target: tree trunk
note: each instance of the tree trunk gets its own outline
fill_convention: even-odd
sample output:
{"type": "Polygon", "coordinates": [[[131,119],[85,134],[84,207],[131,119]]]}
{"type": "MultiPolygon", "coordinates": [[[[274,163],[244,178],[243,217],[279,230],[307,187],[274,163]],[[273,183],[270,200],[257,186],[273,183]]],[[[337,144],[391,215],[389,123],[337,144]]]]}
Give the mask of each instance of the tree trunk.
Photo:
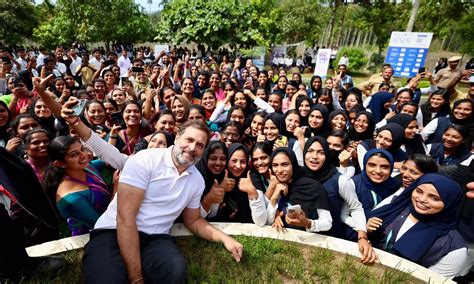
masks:
{"type": "Polygon", "coordinates": [[[453,30],[449,39],[449,41],[446,49],[449,50],[451,50],[451,44],[452,44],[455,33],[455,30],[453,30]]]}
{"type": "Polygon", "coordinates": [[[406,32],[412,32],[416,20],[416,16],[420,5],[420,0],[413,0],[413,4],[410,17],[407,25],[406,32]]]}
{"type": "Polygon", "coordinates": [[[364,31],[364,35],[363,42],[362,46],[365,47],[367,46],[368,35],[369,33],[368,31],[364,31]]]}
{"type": "Polygon", "coordinates": [[[340,24],[338,25],[341,27],[339,32],[338,35],[337,39],[336,44],[338,47],[341,45],[341,40],[343,36],[344,24],[345,20],[346,10],[344,6],[343,9],[343,13],[340,24]]]}
{"type": "Polygon", "coordinates": [[[360,30],[358,30],[357,35],[356,43],[355,46],[358,47],[360,46],[360,43],[362,35],[362,31],[360,30]]]}

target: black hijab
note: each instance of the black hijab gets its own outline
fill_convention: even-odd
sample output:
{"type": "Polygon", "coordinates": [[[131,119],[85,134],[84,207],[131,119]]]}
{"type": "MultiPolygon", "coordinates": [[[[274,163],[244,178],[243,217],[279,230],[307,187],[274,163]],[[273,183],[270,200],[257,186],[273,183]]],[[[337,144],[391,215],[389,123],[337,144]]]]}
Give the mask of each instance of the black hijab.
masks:
{"type": "Polygon", "coordinates": [[[332,119],[334,119],[337,115],[341,115],[345,118],[346,122],[346,127],[345,125],[343,132],[347,131],[347,123],[349,120],[346,114],[345,110],[339,109],[333,111],[329,114],[328,123],[328,128],[331,129],[331,123],[332,119]]]}
{"type": "Polygon", "coordinates": [[[309,97],[305,96],[301,96],[297,98],[296,103],[295,105],[296,109],[300,115],[300,125],[303,126],[307,126],[308,124],[308,122],[309,112],[307,116],[302,116],[301,112],[299,110],[300,105],[305,101],[308,101],[310,108],[310,110],[313,105],[313,104],[312,100],[309,97]]]}
{"type": "Polygon", "coordinates": [[[251,209],[250,208],[247,193],[240,191],[239,186],[238,188],[240,178],[246,177],[249,169],[249,157],[250,157],[248,148],[244,145],[239,143],[234,143],[228,148],[227,165],[228,165],[231,158],[234,153],[239,150],[243,150],[245,154],[247,161],[246,169],[243,172],[239,177],[234,176],[228,169],[228,177],[235,179],[235,184],[234,188],[230,191],[225,193],[224,200],[225,206],[220,210],[219,214],[218,221],[229,222],[252,223],[251,209]]]}
{"type": "MultiPolygon", "coordinates": [[[[427,154],[424,147],[422,138],[420,134],[415,134],[415,137],[412,139],[403,138],[403,141],[407,155],[416,154],[427,154]]],[[[389,123],[395,123],[400,125],[405,130],[411,122],[415,120],[416,122],[416,117],[408,114],[400,113],[386,121],[389,123]]]]}
{"type": "Polygon", "coordinates": [[[210,155],[214,153],[215,150],[221,149],[227,157],[228,157],[228,152],[227,148],[223,142],[219,141],[211,141],[206,148],[203,153],[202,157],[196,165],[196,167],[199,171],[203,177],[205,181],[205,189],[202,196],[205,196],[210,190],[214,184],[214,180],[216,180],[220,183],[223,179],[225,174],[225,170],[227,167],[227,162],[228,158],[226,160],[226,164],[223,171],[217,175],[216,175],[211,172],[208,167],[208,160],[210,155]]]}
{"type": "Polygon", "coordinates": [[[472,142],[474,141],[474,104],[472,100],[467,98],[455,101],[453,105],[452,112],[449,118],[455,124],[465,125],[468,129],[469,127],[471,143],[472,142]],[[473,110],[473,111],[470,116],[464,119],[456,119],[453,113],[455,108],[460,104],[462,103],[470,103],[473,110]]]}
{"type": "Polygon", "coordinates": [[[298,165],[296,157],[293,151],[291,151],[286,147],[280,147],[273,152],[271,158],[271,164],[277,154],[281,154],[282,153],[288,157],[292,165],[293,171],[292,181],[288,185],[288,196],[282,196],[282,199],[288,203],[295,205],[299,204],[304,212],[309,217],[311,212],[317,209],[329,210],[329,203],[326,191],[320,183],[310,178],[305,177],[302,168],[298,165]]]}
{"type": "MultiPolygon", "coordinates": [[[[279,131],[279,135],[281,136],[285,134],[286,130],[285,120],[285,116],[283,114],[275,112],[271,113],[266,115],[268,116],[265,117],[264,124],[264,126],[267,120],[271,120],[275,125],[279,131]]],[[[270,143],[272,146],[273,148],[273,145],[276,139],[274,141],[270,141],[266,140],[266,142],[270,143]]]]}
{"type": "Polygon", "coordinates": [[[306,176],[319,182],[322,184],[336,173],[337,171],[336,167],[332,164],[328,162],[329,157],[330,153],[329,147],[327,142],[323,137],[313,136],[306,141],[303,153],[304,166],[303,169],[306,176]],[[319,142],[323,149],[326,158],[325,162],[321,165],[320,169],[316,171],[311,170],[306,164],[305,156],[306,156],[308,150],[314,142],[319,142]]]}
{"type": "Polygon", "coordinates": [[[326,106],[314,104],[311,108],[308,117],[309,120],[309,117],[313,111],[319,111],[323,117],[324,121],[322,126],[319,128],[312,128],[308,121],[308,126],[305,131],[305,137],[310,138],[308,137],[316,136],[327,137],[329,131],[328,127],[329,123],[329,112],[326,106]]]}
{"type": "Polygon", "coordinates": [[[366,116],[368,120],[368,126],[367,130],[362,133],[357,132],[355,129],[354,125],[351,125],[349,129],[349,136],[351,140],[359,141],[361,140],[372,139],[373,137],[374,132],[375,128],[375,121],[372,114],[370,112],[366,111],[359,111],[356,116],[355,119],[356,120],[362,115],[366,116]]]}

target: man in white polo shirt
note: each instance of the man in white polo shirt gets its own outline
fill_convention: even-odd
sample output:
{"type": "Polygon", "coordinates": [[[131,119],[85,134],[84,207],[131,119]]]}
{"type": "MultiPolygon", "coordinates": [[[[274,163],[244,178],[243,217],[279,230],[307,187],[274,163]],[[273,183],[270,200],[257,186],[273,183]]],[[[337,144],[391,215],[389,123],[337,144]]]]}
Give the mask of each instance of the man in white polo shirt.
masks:
{"type": "Polygon", "coordinates": [[[187,121],[176,134],[175,145],[166,149],[151,149],[141,151],[127,160],[120,177],[118,191],[105,213],[100,217],[91,233],[91,239],[85,248],[84,265],[84,276],[87,283],[184,283],[186,279],[186,266],[185,261],[175,244],[173,237],[169,235],[170,229],[174,222],[182,213],[184,225],[192,232],[205,239],[222,243],[238,262],[242,258],[243,246],[232,238],[214,227],[200,217],[200,199],[205,186],[204,179],[194,165],[201,157],[208,141],[209,131],[206,125],[198,121],[187,121]]]}

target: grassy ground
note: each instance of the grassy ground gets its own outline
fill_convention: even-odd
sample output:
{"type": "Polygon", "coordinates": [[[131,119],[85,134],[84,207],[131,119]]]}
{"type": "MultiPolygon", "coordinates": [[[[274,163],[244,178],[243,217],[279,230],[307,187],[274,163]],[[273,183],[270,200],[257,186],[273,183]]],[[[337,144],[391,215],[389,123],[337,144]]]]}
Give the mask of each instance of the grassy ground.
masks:
{"type": "MultiPolygon", "coordinates": [[[[181,237],[177,239],[179,248],[187,260],[188,270],[188,282],[193,283],[260,282],[283,283],[411,283],[421,283],[408,274],[379,265],[367,266],[361,264],[358,259],[348,255],[339,254],[326,249],[317,248],[294,243],[270,239],[239,236],[235,238],[244,245],[245,249],[244,257],[241,263],[236,263],[230,255],[221,244],[207,242],[195,237],[181,237]]],[[[32,278],[23,279],[22,283],[81,283],[81,266],[82,250],[63,253],[69,263],[68,267],[59,274],[54,276],[37,275],[32,278]]]]}

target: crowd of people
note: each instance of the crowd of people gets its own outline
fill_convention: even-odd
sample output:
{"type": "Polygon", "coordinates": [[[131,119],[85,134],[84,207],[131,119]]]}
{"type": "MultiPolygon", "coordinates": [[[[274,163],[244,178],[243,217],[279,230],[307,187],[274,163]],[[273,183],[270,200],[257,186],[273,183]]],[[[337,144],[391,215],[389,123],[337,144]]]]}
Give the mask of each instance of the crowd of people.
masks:
{"type": "Polygon", "coordinates": [[[299,73],[287,74],[285,66],[276,65],[273,69],[261,70],[250,59],[206,56],[199,59],[188,52],[163,51],[153,57],[150,50],[137,50],[132,55],[125,47],[119,52],[83,51],[58,47],[52,53],[44,50],[36,58],[22,48],[3,49],[0,78],[6,82],[0,101],[0,184],[0,215],[4,230],[16,234],[0,250],[8,254],[0,260],[8,269],[3,274],[25,273],[24,266],[58,266],[61,262],[45,265],[45,259],[32,261],[23,251],[12,258],[11,251],[67,236],[91,233],[91,240],[85,249],[84,274],[87,282],[140,282],[161,279],[177,282],[185,281],[185,263],[168,233],[174,222],[183,222],[190,230],[206,239],[222,242],[238,262],[242,256],[242,245],[208,224],[207,221],[249,223],[281,229],[292,228],[349,240],[358,246],[363,264],[377,262],[376,247],[424,266],[448,278],[472,279],[474,256],[474,200],[468,197],[474,177],[473,149],[474,127],[473,113],[474,83],[470,84],[465,94],[456,85],[474,73],[460,68],[461,56],[448,58],[445,68],[437,69],[435,74],[425,71],[401,83],[392,77],[394,70],[388,63],[366,81],[356,84],[348,72],[347,57],[336,66],[332,77],[313,76],[307,86],[299,73]],[[61,224],[67,224],[68,233],[60,232],[61,224]],[[38,203],[29,200],[36,193],[38,203]],[[12,171],[13,164],[22,171],[12,171]],[[429,86],[420,89],[421,81],[429,86]]]}

